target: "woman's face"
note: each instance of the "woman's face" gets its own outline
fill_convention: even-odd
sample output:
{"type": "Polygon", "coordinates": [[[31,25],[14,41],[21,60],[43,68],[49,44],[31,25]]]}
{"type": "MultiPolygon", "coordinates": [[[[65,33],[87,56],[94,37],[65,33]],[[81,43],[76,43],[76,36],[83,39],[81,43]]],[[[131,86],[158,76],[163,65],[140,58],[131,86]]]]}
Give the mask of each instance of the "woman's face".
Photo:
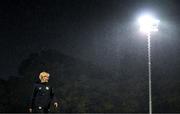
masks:
{"type": "Polygon", "coordinates": [[[48,81],[49,80],[49,76],[45,76],[44,79],[48,81]]]}
{"type": "Polygon", "coordinates": [[[41,81],[42,82],[48,82],[49,80],[49,76],[46,75],[45,77],[44,75],[41,81]]]}

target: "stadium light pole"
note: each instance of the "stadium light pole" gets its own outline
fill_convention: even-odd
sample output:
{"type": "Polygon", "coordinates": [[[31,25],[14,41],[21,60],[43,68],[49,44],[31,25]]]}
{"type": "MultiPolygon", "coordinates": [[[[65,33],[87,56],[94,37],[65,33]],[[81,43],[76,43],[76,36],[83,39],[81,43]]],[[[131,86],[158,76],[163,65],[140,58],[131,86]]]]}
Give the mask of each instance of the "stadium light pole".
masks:
{"type": "Polygon", "coordinates": [[[153,32],[157,32],[158,30],[158,26],[160,21],[156,19],[149,15],[145,15],[141,17],[138,20],[140,27],[140,31],[146,34],[147,35],[148,45],[148,69],[149,85],[149,114],[152,114],[152,95],[151,80],[151,33],[153,32]]]}

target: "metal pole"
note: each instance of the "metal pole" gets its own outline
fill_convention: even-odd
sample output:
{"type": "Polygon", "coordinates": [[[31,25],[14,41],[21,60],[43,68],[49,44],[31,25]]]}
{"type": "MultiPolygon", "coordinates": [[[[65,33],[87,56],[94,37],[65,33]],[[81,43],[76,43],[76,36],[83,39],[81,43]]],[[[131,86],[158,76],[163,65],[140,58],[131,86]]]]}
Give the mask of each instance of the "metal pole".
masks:
{"type": "Polygon", "coordinates": [[[148,69],[149,83],[149,114],[152,114],[152,94],[151,81],[151,45],[150,32],[147,34],[148,38],[148,69]]]}

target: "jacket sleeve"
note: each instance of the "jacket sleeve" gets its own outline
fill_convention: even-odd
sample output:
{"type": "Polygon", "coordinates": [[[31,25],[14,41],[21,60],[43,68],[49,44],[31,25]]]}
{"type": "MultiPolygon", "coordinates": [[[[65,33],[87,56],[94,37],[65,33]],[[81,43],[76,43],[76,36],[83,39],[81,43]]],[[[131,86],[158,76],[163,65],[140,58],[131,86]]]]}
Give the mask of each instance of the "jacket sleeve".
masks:
{"type": "Polygon", "coordinates": [[[35,100],[37,93],[37,85],[34,85],[32,94],[30,99],[29,108],[33,108],[34,106],[35,100]]]}

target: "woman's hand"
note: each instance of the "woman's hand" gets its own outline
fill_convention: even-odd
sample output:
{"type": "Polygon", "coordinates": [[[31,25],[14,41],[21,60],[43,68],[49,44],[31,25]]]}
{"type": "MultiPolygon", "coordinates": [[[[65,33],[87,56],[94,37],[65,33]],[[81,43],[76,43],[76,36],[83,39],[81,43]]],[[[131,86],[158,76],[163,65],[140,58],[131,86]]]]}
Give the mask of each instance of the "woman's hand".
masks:
{"type": "Polygon", "coordinates": [[[54,104],[55,108],[59,107],[58,106],[58,103],[56,101],[54,104]]]}
{"type": "Polygon", "coordinates": [[[29,108],[29,112],[31,113],[32,112],[32,108],[29,108]]]}

